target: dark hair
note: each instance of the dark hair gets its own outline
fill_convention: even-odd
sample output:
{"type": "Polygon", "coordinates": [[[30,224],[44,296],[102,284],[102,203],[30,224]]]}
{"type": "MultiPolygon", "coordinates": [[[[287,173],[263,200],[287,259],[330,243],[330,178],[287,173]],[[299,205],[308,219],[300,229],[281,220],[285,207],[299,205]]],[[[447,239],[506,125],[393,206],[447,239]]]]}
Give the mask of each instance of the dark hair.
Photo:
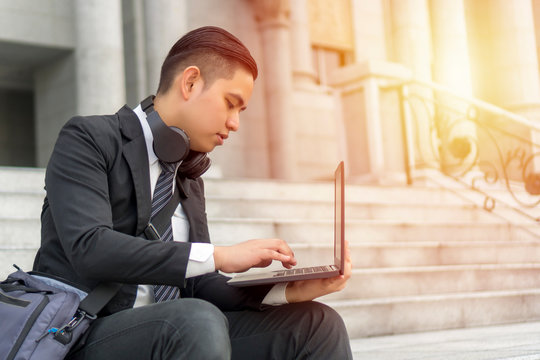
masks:
{"type": "Polygon", "coordinates": [[[158,89],[158,93],[164,93],[168,91],[177,73],[192,65],[199,67],[206,88],[219,77],[224,78],[232,78],[234,72],[238,67],[242,67],[252,74],[254,81],[257,77],[258,73],[257,65],[249,51],[241,41],[233,35],[222,28],[210,26],[206,26],[190,31],[178,40],[173,46],[169,52],[162,65],[160,78],[158,89]]]}

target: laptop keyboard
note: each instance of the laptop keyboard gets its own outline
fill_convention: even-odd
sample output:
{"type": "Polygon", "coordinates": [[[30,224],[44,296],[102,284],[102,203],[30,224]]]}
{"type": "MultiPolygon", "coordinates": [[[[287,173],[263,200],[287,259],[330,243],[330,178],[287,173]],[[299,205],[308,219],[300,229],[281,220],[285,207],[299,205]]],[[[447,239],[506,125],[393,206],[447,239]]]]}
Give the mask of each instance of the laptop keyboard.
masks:
{"type": "Polygon", "coordinates": [[[312,267],[309,267],[293,269],[277,271],[274,277],[278,277],[294,275],[310,274],[315,273],[328,272],[333,271],[333,270],[331,266],[316,266],[312,267]]]}

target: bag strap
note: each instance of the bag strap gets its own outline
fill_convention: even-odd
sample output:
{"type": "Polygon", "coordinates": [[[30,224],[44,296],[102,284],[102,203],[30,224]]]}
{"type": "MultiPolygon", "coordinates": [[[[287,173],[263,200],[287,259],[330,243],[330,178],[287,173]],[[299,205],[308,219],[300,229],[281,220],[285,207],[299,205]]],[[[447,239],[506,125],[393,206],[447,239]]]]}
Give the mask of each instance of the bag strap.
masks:
{"type": "Polygon", "coordinates": [[[24,291],[28,293],[52,293],[52,291],[39,289],[32,288],[22,284],[0,284],[0,290],[7,292],[18,291],[24,291]]]}
{"type": "Polygon", "coordinates": [[[123,285],[119,283],[115,283],[109,282],[107,283],[101,283],[95,288],[81,301],[79,305],[79,309],[83,311],[91,317],[95,317],[116,294],[123,285]]]}
{"type": "MultiPolygon", "coordinates": [[[[83,311],[91,317],[96,316],[116,294],[123,285],[119,283],[108,282],[106,283],[101,283],[95,288],[83,299],[79,305],[79,309],[83,311]]],[[[155,240],[160,238],[159,234],[163,233],[180,201],[180,193],[176,190],[166,206],[159,211],[145,229],[144,234],[148,240],[155,240]],[[155,234],[152,229],[156,230],[155,234]]]]}

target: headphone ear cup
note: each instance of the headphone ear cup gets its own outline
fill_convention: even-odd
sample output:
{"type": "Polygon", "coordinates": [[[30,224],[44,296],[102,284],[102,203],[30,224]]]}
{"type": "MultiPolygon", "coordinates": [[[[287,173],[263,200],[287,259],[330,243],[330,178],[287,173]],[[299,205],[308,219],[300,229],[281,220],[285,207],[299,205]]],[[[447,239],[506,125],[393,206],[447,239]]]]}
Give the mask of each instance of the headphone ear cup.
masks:
{"type": "Polygon", "coordinates": [[[211,160],[206,153],[203,153],[195,151],[190,151],[187,157],[182,162],[180,166],[178,171],[186,177],[191,179],[195,179],[199,177],[205,173],[209,169],[211,165],[211,160]]]}
{"type": "Polygon", "coordinates": [[[189,138],[183,130],[173,127],[169,127],[164,123],[159,115],[156,111],[151,111],[147,116],[147,120],[151,129],[154,139],[153,146],[156,156],[161,160],[168,163],[172,163],[180,161],[186,158],[190,150],[189,149],[190,145],[189,138]]]}
{"type": "Polygon", "coordinates": [[[179,173],[188,178],[195,179],[199,177],[207,171],[211,165],[211,161],[207,154],[190,150],[190,143],[189,138],[183,130],[175,127],[168,127],[163,121],[153,106],[153,102],[154,96],[149,96],[141,102],[141,107],[147,116],[147,120],[152,132],[154,138],[153,147],[156,156],[162,161],[169,163],[173,163],[182,161],[178,169],[179,173]]]}

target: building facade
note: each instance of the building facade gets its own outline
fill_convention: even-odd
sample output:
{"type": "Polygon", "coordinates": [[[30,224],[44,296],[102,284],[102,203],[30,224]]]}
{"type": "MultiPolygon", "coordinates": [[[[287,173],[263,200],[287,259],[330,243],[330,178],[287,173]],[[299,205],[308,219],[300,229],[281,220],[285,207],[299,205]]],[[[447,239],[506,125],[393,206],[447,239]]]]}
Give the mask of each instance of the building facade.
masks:
{"type": "MultiPolygon", "coordinates": [[[[412,79],[439,84],[463,96],[482,99],[535,122],[540,120],[540,82],[538,60],[540,37],[540,0],[173,0],[0,0],[0,120],[0,166],[45,167],[59,130],[71,116],[113,113],[125,103],[134,108],[139,101],[156,91],[161,63],[172,44],[185,32],[204,25],[220,26],[237,35],[250,49],[261,70],[248,110],[243,114],[239,132],[231,136],[226,145],[211,153],[215,174],[227,177],[254,177],[302,180],[327,179],[338,161],[345,158],[351,176],[365,179],[402,178],[404,172],[403,151],[405,146],[399,104],[394,93],[386,91],[394,84],[412,79]]],[[[419,139],[419,148],[430,146],[419,139]]]]}

